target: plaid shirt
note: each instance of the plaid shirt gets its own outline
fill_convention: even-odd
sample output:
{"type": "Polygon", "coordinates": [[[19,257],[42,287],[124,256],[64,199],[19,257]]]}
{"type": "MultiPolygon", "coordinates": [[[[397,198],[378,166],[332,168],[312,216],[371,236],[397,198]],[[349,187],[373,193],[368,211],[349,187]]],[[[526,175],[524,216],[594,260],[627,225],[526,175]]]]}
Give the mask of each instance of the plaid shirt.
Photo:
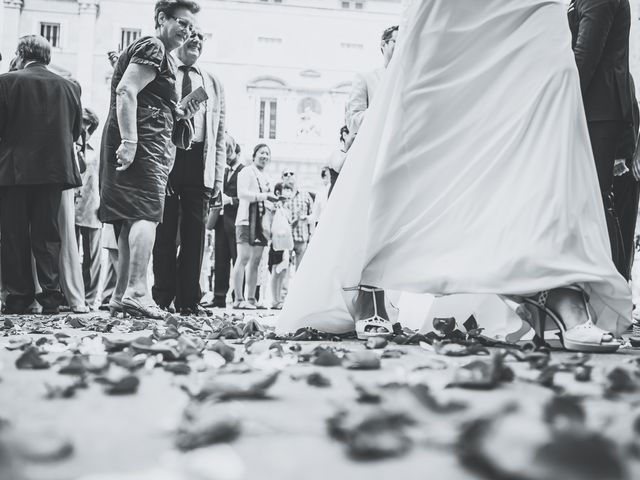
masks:
{"type": "Polygon", "coordinates": [[[293,197],[284,202],[284,206],[290,215],[289,219],[292,226],[292,234],[294,242],[308,242],[310,237],[309,222],[308,218],[300,221],[301,216],[309,216],[312,212],[313,200],[308,192],[297,191],[293,197]]]}

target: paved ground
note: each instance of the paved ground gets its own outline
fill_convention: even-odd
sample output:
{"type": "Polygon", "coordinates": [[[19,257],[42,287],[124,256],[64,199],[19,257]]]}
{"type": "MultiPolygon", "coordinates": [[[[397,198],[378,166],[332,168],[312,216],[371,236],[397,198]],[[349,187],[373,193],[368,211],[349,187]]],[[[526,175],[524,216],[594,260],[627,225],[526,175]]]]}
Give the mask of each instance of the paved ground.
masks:
{"type": "MultiPolygon", "coordinates": [[[[523,412],[534,412],[559,392],[535,382],[541,372],[511,357],[505,361],[517,379],[488,389],[447,388],[459,366],[488,356],[453,357],[440,354],[426,345],[389,345],[386,350],[401,351],[399,358],[382,358],[380,370],[353,370],[340,366],[326,367],[303,362],[299,355],[324,345],[355,353],[367,350],[361,341],[284,343],[284,354],[275,355],[266,340],[248,347],[240,340],[226,340],[237,351],[233,364],[220,368],[218,356],[205,356],[204,371],[180,376],[149,364],[135,372],[141,381],[136,394],[109,396],[91,374],[88,388],[78,390],[72,399],[47,399],[45,383],[56,384],[70,377],[57,372],[73,352],[63,349],[42,356],[55,364],[47,370],[18,370],[15,363],[22,352],[5,349],[16,336],[7,334],[28,331],[37,320],[21,321],[12,319],[13,327],[4,326],[5,337],[0,338],[0,417],[11,425],[2,429],[10,453],[3,458],[0,441],[0,476],[1,480],[36,479],[182,480],[193,479],[291,479],[362,478],[368,480],[398,478],[405,480],[431,478],[459,480],[481,478],[461,465],[455,450],[462,422],[498,410],[511,401],[518,403],[523,412]],[[384,410],[404,410],[417,418],[418,424],[406,432],[413,446],[406,454],[386,460],[366,461],[351,459],[344,444],[329,437],[326,420],[341,408],[360,413],[377,407],[355,402],[358,395],[351,379],[383,395],[384,410]],[[266,398],[207,403],[207,412],[221,419],[238,418],[242,429],[237,439],[183,453],[175,448],[176,432],[190,398],[181,386],[188,385],[195,392],[206,378],[224,379],[227,383],[246,383],[276,370],[282,370],[266,398]],[[15,438],[27,438],[26,442],[47,452],[51,445],[37,446],[53,434],[66,438],[73,446],[73,452],[59,461],[22,461],[15,438]],[[404,385],[427,385],[440,407],[417,402],[405,403],[407,396],[398,396],[404,385]],[[305,377],[317,371],[332,382],[324,388],[309,385],[305,377]],[[226,373],[229,368],[236,370],[243,366],[251,366],[250,373],[226,373]],[[459,409],[446,407],[452,400],[464,403],[459,409]],[[396,387],[378,390],[375,385],[395,383],[396,387]],[[298,343],[301,352],[289,350],[298,343]]],[[[629,445],[640,442],[640,432],[632,432],[639,396],[636,360],[640,352],[631,349],[590,359],[588,365],[594,366],[591,382],[576,382],[573,372],[558,372],[553,383],[567,393],[581,397],[586,411],[588,429],[602,433],[613,441],[628,470],[626,475],[609,478],[640,478],[640,464],[628,453],[629,445]],[[604,378],[617,366],[631,372],[625,387],[604,378]],[[608,383],[610,398],[603,398],[608,383]]],[[[532,453],[528,438],[538,425],[524,414],[512,443],[508,431],[490,436],[502,458],[529,465],[532,453]]],[[[45,329],[79,338],[98,335],[110,339],[131,339],[152,334],[150,329],[127,334],[123,324],[106,334],[71,326],[71,317],[44,322],[45,329]]],[[[561,353],[552,353],[552,363],[586,361],[561,353]]],[[[90,328],[108,323],[107,317],[89,322],[90,315],[84,317],[90,328]]],[[[83,350],[97,358],[105,356],[92,345],[83,350]]],[[[29,334],[33,340],[55,338],[50,334],[29,334]]],[[[392,445],[398,436],[380,437],[392,445]]],[[[272,316],[259,320],[266,324],[274,322],[272,316]]],[[[196,355],[189,364],[198,369],[196,355]]],[[[179,332],[190,332],[181,325],[179,332]]],[[[384,350],[374,350],[379,357],[384,350]]]]}

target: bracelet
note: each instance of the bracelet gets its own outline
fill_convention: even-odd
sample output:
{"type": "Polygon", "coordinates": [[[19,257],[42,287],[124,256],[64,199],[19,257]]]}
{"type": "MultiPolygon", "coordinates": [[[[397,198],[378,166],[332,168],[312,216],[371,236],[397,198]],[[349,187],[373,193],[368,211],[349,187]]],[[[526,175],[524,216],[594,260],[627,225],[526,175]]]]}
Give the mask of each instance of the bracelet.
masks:
{"type": "Polygon", "coordinates": [[[136,140],[131,140],[125,139],[121,139],[121,143],[129,143],[136,144],[139,142],[136,140]]]}

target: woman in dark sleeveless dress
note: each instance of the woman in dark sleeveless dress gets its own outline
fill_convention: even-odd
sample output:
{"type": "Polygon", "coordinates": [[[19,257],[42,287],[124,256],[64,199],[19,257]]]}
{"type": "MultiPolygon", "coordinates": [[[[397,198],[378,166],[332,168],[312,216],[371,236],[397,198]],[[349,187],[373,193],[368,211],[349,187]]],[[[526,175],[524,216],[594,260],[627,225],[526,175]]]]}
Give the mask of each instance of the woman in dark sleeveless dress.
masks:
{"type": "Polygon", "coordinates": [[[156,35],[142,38],[131,44],[121,55],[115,67],[111,85],[111,103],[102,143],[101,162],[102,166],[100,218],[104,223],[113,223],[118,237],[119,259],[117,285],[109,306],[112,313],[125,312],[138,316],[162,318],[163,312],[153,303],[147,283],[147,269],[154,241],[156,226],[162,219],[167,181],[174,157],[175,149],[171,140],[175,121],[191,117],[199,107],[193,101],[183,111],[177,105],[178,98],[175,83],[176,67],[169,53],[183,44],[193,32],[195,15],[199,10],[198,4],[189,0],[157,1],[155,8],[156,35]]]}

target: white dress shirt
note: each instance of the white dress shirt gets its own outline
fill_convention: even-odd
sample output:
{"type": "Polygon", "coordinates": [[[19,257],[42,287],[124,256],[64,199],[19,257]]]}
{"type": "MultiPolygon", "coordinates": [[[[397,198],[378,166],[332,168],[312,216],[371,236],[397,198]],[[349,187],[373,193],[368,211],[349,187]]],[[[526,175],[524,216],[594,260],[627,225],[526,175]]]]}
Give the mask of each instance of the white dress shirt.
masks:
{"type": "MultiPolygon", "coordinates": [[[[204,104],[200,106],[200,107],[193,118],[194,122],[194,131],[193,142],[199,143],[205,141],[205,113],[206,109],[204,104]]],[[[199,73],[196,70],[192,69],[188,71],[192,84],[192,91],[193,91],[200,87],[204,87],[203,79],[199,73]]],[[[176,76],[176,88],[178,93],[178,97],[181,98],[182,94],[182,84],[184,73],[182,70],[178,69],[176,76]]],[[[179,58],[175,57],[178,68],[184,65],[184,64],[179,58]]]]}

